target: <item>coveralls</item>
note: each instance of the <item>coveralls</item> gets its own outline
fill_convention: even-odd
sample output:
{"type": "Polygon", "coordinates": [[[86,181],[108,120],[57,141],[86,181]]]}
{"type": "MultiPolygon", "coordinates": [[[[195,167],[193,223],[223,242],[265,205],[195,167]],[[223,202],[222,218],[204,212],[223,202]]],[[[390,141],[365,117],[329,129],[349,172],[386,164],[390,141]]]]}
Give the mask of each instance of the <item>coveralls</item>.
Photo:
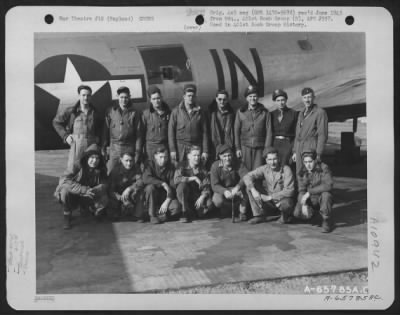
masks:
{"type": "Polygon", "coordinates": [[[87,113],[84,113],[81,109],[79,100],[75,105],[67,108],[58,112],[53,120],[53,126],[65,143],[67,138],[70,134],[73,140],[70,147],[67,165],[67,171],[71,173],[74,169],[74,165],[78,163],[84,152],[90,145],[95,143],[99,144],[101,133],[101,126],[102,122],[98,114],[93,105],[89,104],[87,113]]]}

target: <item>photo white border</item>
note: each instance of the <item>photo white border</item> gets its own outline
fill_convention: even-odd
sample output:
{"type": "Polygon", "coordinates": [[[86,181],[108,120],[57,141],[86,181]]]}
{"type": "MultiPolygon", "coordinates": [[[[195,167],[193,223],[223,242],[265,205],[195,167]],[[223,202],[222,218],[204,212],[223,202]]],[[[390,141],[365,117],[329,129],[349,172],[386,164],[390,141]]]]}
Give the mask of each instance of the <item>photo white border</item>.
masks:
{"type": "MultiPolygon", "coordinates": [[[[21,7],[11,8],[6,17],[6,170],[7,252],[12,237],[25,247],[27,262],[27,274],[7,273],[7,300],[11,307],[21,310],[26,309],[36,310],[55,309],[117,310],[130,309],[142,310],[173,309],[223,309],[227,310],[254,309],[386,309],[394,302],[394,174],[393,65],[393,22],[391,14],[385,8],[373,7],[335,7],[345,13],[333,23],[311,23],[305,28],[286,28],[262,30],[277,32],[366,32],[366,59],[368,166],[368,245],[369,267],[368,274],[369,294],[379,295],[382,299],[369,301],[323,302],[324,295],[278,295],[257,294],[241,295],[237,294],[199,295],[180,295],[178,304],[176,295],[164,294],[142,294],[54,294],[54,300],[37,299],[36,290],[35,198],[35,169],[34,128],[34,33],[47,32],[152,32],[188,32],[184,25],[196,25],[194,21],[196,14],[204,10],[205,23],[200,27],[189,30],[195,32],[253,32],[258,30],[250,27],[235,29],[217,29],[209,27],[207,19],[209,10],[216,10],[216,7],[111,7],[21,7]],[[148,16],[150,11],[155,20],[142,23],[114,23],[76,22],[58,23],[57,16],[95,16],[99,15],[148,16]],[[45,14],[53,14],[56,23],[49,25],[44,22],[45,14]],[[356,22],[350,27],[344,21],[344,16],[352,15],[356,22]],[[23,94],[23,104],[14,96],[23,94]],[[372,268],[371,261],[379,263],[379,268],[372,268]]],[[[283,7],[287,9],[307,9],[307,7],[283,7]]],[[[218,10],[226,10],[230,7],[219,7],[218,10]]],[[[253,7],[235,7],[249,10],[253,7]]],[[[283,9],[280,7],[270,7],[267,9],[283,9]]],[[[325,10],[334,7],[320,7],[325,10]]]]}

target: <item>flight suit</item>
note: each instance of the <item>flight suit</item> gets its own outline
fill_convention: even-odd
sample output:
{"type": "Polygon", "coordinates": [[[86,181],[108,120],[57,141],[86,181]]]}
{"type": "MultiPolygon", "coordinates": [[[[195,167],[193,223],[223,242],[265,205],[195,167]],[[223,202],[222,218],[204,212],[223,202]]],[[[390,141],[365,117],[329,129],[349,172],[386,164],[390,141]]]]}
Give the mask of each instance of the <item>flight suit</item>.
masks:
{"type": "Polygon", "coordinates": [[[89,146],[95,143],[99,144],[101,133],[101,120],[93,105],[89,104],[89,108],[86,114],[80,109],[80,102],[78,102],[73,106],[65,109],[57,113],[57,114],[53,120],[53,126],[65,143],[67,138],[70,134],[73,139],[70,147],[67,165],[67,171],[72,172],[74,169],[74,165],[78,163],[84,152],[89,146]]]}
{"type": "Polygon", "coordinates": [[[314,104],[308,113],[305,113],[305,108],[299,112],[296,128],[296,134],[294,143],[293,152],[296,153],[296,173],[298,174],[303,164],[301,153],[307,150],[316,150],[317,155],[321,156],[328,137],[328,119],[326,111],[314,104]]]}
{"type": "Polygon", "coordinates": [[[247,172],[243,165],[232,164],[232,168],[225,168],[222,161],[218,160],[212,164],[210,172],[211,186],[213,193],[212,201],[216,208],[221,209],[222,214],[225,215],[231,212],[233,207],[233,211],[237,212],[238,207],[241,213],[241,214],[246,214],[246,207],[248,198],[245,190],[245,186],[242,178],[247,172]],[[240,186],[241,196],[235,196],[232,205],[232,200],[227,200],[224,195],[225,190],[231,190],[238,185],[240,186]],[[241,207],[239,207],[240,203],[241,207]]]}
{"type": "Polygon", "coordinates": [[[271,112],[272,127],[273,137],[273,147],[277,149],[280,159],[282,165],[289,165],[289,161],[292,155],[294,139],[295,135],[298,112],[285,106],[284,110],[277,109],[271,112]]]}
{"type": "Polygon", "coordinates": [[[294,214],[294,216],[301,218],[301,201],[305,193],[309,191],[310,197],[307,202],[312,208],[314,210],[318,209],[322,217],[329,220],[331,216],[333,204],[332,192],[333,186],[333,179],[329,167],[323,163],[317,163],[314,169],[310,173],[303,167],[298,174],[298,200],[294,214]]]}
{"type": "Polygon", "coordinates": [[[59,183],[54,194],[55,196],[63,206],[64,216],[71,216],[73,209],[80,206],[92,211],[96,214],[106,208],[109,200],[107,196],[107,179],[105,163],[102,158],[100,150],[96,144],[91,144],[82,155],[80,161],[75,164],[72,171],[66,170],[60,178],[59,183]],[[100,160],[99,164],[95,169],[91,169],[88,165],[87,161],[90,155],[95,154],[100,155],[100,160]],[[93,199],[85,195],[90,188],[95,194],[93,199]]]}
{"type": "Polygon", "coordinates": [[[245,167],[250,171],[264,164],[263,153],[264,147],[268,147],[271,146],[272,140],[272,130],[270,113],[264,107],[262,104],[258,103],[254,109],[249,109],[248,105],[244,106],[237,111],[234,127],[235,143],[236,150],[242,150],[242,160],[245,167]]]}
{"type": "Polygon", "coordinates": [[[181,162],[174,174],[174,183],[177,188],[176,189],[177,197],[182,206],[182,216],[190,218],[196,213],[199,218],[202,218],[212,207],[210,184],[208,173],[201,165],[196,169],[191,168],[187,160],[181,162]],[[195,210],[195,202],[203,193],[206,197],[202,206],[200,209],[195,210]],[[188,177],[197,176],[201,182],[200,186],[199,184],[193,181],[189,182],[188,177]]]}
{"type": "Polygon", "coordinates": [[[206,114],[199,106],[195,106],[190,115],[187,111],[183,102],[183,101],[175,108],[174,108],[171,114],[168,130],[168,141],[170,152],[177,152],[177,161],[182,161],[186,158],[189,148],[193,145],[199,146],[204,153],[209,153],[209,148],[208,141],[209,133],[206,114]]]}
{"type": "Polygon", "coordinates": [[[216,153],[216,149],[218,145],[225,144],[229,145],[234,152],[234,131],[233,127],[234,125],[235,115],[233,110],[229,103],[225,105],[226,110],[223,112],[220,111],[217,105],[215,99],[209,107],[209,113],[210,117],[209,120],[210,124],[211,144],[210,150],[215,160],[218,160],[218,157],[216,153]]]}
{"type": "Polygon", "coordinates": [[[167,165],[162,168],[156,164],[154,160],[150,160],[143,174],[143,181],[146,186],[144,190],[145,194],[145,205],[147,206],[149,217],[162,217],[163,220],[168,218],[175,217],[181,213],[181,207],[176,197],[174,179],[175,168],[171,163],[167,163],[167,165]],[[165,216],[157,214],[161,205],[166,199],[170,197],[171,201],[169,204],[167,212],[165,216]],[[171,190],[170,194],[167,194],[166,190],[162,186],[163,183],[167,183],[171,190]]]}
{"type": "Polygon", "coordinates": [[[150,104],[150,107],[143,112],[142,116],[143,132],[145,139],[145,151],[147,159],[149,160],[154,158],[154,154],[157,148],[161,145],[163,145],[168,148],[168,125],[171,113],[170,109],[166,103],[162,103],[162,108],[164,112],[160,115],[154,108],[152,104],[150,104]]]}
{"type": "Polygon", "coordinates": [[[119,161],[121,153],[125,151],[130,151],[134,153],[136,162],[141,158],[142,145],[143,141],[142,136],[142,126],[140,113],[136,111],[131,103],[129,103],[126,109],[122,110],[118,104],[109,109],[106,115],[103,131],[103,151],[110,145],[108,167],[108,172],[110,173],[114,167],[119,161]]]}
{"type": "Polygon", "coordinates": [[[112,217],[129,216],[133,216],[137,218],[143,218],[143,189],[144,185],[142,180],[142,176],[138,165],[134,165],[130,170],[127,169],[120,163],[113,168],[109,176],[109,185],[110,205],[110,213],[112,217]],[[121,194],[129,187],[131,190],[129,198],[126,202],[121,200],[121,194]]]}

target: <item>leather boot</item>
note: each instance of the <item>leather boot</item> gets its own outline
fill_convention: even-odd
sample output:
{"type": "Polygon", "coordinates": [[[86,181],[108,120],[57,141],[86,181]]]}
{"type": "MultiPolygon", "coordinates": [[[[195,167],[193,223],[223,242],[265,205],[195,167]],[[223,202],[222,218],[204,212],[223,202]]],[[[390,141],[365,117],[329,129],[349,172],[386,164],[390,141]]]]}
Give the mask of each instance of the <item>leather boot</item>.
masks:
{"type": "Polygon", "coordinates": [[[64,214],[64,222],[63,229],[66,230],[71,229],[71,214],[64,214]]]}
{"type": "Polygon", "coordinates": [[[260,223],[265,222],[265,217],[263,216],[256,216],[254,217],[248,221],[251,224],[256,224],[260,223]]]}
{"type": "Polygon", "coordinates": [[[331,220],[327,218],[323,218],[322,225],[322,232],[325,233],[330,233],[332,230],[332,225],[331,220]]]}

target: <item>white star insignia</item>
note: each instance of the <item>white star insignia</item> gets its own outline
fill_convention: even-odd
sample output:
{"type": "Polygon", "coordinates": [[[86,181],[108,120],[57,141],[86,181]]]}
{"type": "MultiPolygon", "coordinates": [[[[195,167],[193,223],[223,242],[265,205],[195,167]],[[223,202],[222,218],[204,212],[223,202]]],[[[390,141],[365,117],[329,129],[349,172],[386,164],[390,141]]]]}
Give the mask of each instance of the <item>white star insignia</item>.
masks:
{"type": "Polygon", "coordinates": [[[54,96],[60,100],[59,108],[74,105],[78,100],[77,87],[82,84],[90,86],[92,90],[92,96],[109,80],[93,81],[82,81],[76,69],[68,57],[67,59],[66,68],[65,73],[64,82],[58,83],[47,83],[35,84],[39,87],[48,93],[54,96]]]}

